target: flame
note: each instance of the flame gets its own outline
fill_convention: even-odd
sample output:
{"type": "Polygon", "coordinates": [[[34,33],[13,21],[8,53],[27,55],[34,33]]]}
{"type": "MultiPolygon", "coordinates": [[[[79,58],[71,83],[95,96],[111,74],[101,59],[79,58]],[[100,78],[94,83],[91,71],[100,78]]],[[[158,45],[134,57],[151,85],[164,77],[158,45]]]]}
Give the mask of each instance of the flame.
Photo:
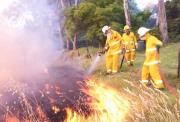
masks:
{"type": "Polygon", "coordinates": [[[57,106],[53,106],[52,109],[52,111],[53,109],[55,113],[61,112],[60,111],[60,110],[57,106]]]}
{"type": "Polygon", "coordinates": [[[106,85],[102,83],[98,83],[92,80],[89,80],[86,85],[87,85],[87,88],[82,88],[82,91],[88,95],[89,95],[91,100],[87,103],[92,111],[91,115],[88,116],[90,117],[85,117],[82,115],[78,115],[78,113],[74,112],[69,108],[66,109],[67,115],[67,122],[74,122],[78,121],[79,122],[83,121],[96,122],[120,122],[124,121],[127,115],[130,111],[130,103],[121,96],[115,89],[105,86],[106,85]]]}

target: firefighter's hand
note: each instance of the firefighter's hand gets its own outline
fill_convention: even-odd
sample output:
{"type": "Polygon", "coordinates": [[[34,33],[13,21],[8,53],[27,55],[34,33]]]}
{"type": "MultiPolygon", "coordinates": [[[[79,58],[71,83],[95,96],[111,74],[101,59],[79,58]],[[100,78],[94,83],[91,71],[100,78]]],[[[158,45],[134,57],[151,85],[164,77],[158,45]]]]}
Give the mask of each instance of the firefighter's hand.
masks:
{"type": "Polygon", "coordinates": [[[103,55],[106,51],[106,49],[104,47],[101,52],[103,55]]]}
{"type": "Polygon", "coordinates": [[[103,50],[99,52],[102,54],[105,54],[105,51],[103,50]]]}
{"type": "Polygon", "coordinates": [[[123,54],[127,51],[126,50],[124,47],[122,50],[122,54],[123,54]]]}
{"type": "Polygon", "coordinates": [[[156,47],[156,48],[159,53],[160,45],[157,44],[156,47]]]}

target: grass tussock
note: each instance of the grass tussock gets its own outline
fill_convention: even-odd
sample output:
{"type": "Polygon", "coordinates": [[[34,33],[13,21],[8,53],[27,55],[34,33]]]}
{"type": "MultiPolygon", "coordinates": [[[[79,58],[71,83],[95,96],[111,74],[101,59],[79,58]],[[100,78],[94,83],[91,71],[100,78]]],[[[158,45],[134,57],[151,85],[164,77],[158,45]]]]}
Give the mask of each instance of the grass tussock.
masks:
{"type": "MultiPolygon", "coordinates": [[[[127,121],[130,122],[178,122],[180,121],[180,91],[179,93],[180,85],[180,81],[177,77],[177,73],[178,53],[178,43],[174,43],[172,44],[163,46],[160,51],[160,55],[161,63],[160,65],[164,73],[166,78],[177,93],[179,97],[175,97],[171,94],[170,93],[166,87],[163,91],[156,89],[151,85],[148,87],[142,86],[139,81],[141,76],[141,70],[143,62],[145,58],[144,52],[140,52],[136,53],[136,56],[133,68],[138,72],[136,73],[132,72],[126,65],[124,62],[122,69],[121,67],[120,72],[114,75],[110,76],[106,76],[105,73],[105,55],[101,58],[100,62],[95,69],[92,77],[98,81],[101,82],[105,83],[113,87],[119,91],[126,94],[127,95],[126,99],[130,100],[131,106],[131,113],[128,114],[127,121]]],[[[120,59],[120,61],[122,57],[121,55],[120,59]]]]}
{"type": "MultiPolygon", "coordinates": [[[[113,88],[118,92],[123,95],[126,100],[130,102],[130,111],[125,118],[125,122],[179,122],[180,120],[180,83],[176,76],[177,72],[177,59],[178,43],[173,44],[162,47],[160,54],[161,60],[161,67],[163,70],[166,77],[177,93],[176,97],[169,93],[168,89],[166,87],[163,91],[155,88],[152,85],[148,87],[142,85],[139,81],[140,80],[141,68],[145,57],[144,53],[140,52],[136,53],[136,57],[133,68],[136,70],[136,73],[131,71],[124,62],[122,69],[121,67],[120,72],[114,75],[106,76],[105,74],[106,70],[105,65],[105,59],[106,55],[102,55],[96,66],[93,70],[93,75],[92,73],[91,79],[95,80],[113,88]]],[[[66,64],[67,66],[69,62],[71,62],[87,71],[91,65],[98,54],[99,49],[94,48],[90,48],[89,50],[92,58],[86,58],[86,53],[87,55],[86,49],[79,49],[80,56],[78,56],[78,51],[66,53],[72,58],[63,57],[59,54],[55,54],[54,62],[51,66],[57,67],[66,64]],[[67,64],[66,60],[70,60],[67,64]]],[[[26,97],[20,87],[21,85],[15,84],[12,88],[18,89],[18,93],[22,98],[22,104],[24,107],[24,111],[26,118],[29,122],[41,121],[42,117],[35,116],[29,103],[30,99],[26,97]]],[[[80,116],[79,120],[85,120],[84,117],[80,116]]],[[[6,111],[7,107],[2,110],[6,111]]],[[[123,57],[121,55],[120,59],[123,57]]],[[[99,122],[98,120],[94,122],[99,122]]],[[[2,109],[2,104],[1,107],[2,109]]]]}

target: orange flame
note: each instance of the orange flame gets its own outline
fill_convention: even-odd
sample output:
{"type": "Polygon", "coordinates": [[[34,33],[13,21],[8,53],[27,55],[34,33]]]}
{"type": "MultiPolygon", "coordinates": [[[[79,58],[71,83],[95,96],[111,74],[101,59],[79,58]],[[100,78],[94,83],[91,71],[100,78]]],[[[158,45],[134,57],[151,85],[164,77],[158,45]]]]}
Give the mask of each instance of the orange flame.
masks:
{"type": "Polygon", "coordinates": [[[66,111],[68,116],[67,117],[67,122],[80,122],[85,121],[92,122],[120,122],[124,121],[127,115],[130,111],[130,103],[121,96],[115,89],[105,86],[105,84],[99,83],[97,83],[91,80],[89,80],[86,85],[87,85],[87,88],[82,88],[82,91],[88,95],[89,95],[91,99],[89,103],[87,104],[91,107],[89,108],[93,111],[92,112],[90,116],[85,118],[83,115],[77,115],[77,113],[72,111],[70,108],[67,108],[66,111]]]}

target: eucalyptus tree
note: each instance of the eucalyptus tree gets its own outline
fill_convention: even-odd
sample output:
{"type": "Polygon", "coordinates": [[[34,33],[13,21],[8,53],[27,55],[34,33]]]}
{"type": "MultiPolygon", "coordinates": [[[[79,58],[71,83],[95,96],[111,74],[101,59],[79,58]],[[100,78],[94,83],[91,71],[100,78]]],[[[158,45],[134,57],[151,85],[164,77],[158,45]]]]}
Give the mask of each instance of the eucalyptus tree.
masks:
{"type": "Polygon", "coordinates": [[[164,0],[158,0],[158,19],[159,27],[161,35],[162,41],[164,43],[169,43],[168,31],[167,20],[165,6],[164,0]]]}
{"type": "Polygon", "coordinates": [[[131,15],[129,8],[129,0],[123,0],[124,2],[124,10],[126,22],[126,26],[127,24],[131,29],[131,22],[130,15],[131,17],[130,13],[131,15]]]}
{"type": "Polygon", "coordinates": [[[85,35],[82,37],[88,40],[100,42],[104,39],[101,30],[104,25],[108,25],[112,27],[114,29],[120,32],[122,29],[125,23],[124,12],[123,8],[123,4],[120,4],[119,1],[113,0],[85,0],[79,4],[78,7],[73,6],[70,8],[66,10],[66,17],[65,28],[66,28],[68,32],[67,37],[69,38],[73,38],[73,36],[75,33],[79,35],[81,34],[85,35]]]}

